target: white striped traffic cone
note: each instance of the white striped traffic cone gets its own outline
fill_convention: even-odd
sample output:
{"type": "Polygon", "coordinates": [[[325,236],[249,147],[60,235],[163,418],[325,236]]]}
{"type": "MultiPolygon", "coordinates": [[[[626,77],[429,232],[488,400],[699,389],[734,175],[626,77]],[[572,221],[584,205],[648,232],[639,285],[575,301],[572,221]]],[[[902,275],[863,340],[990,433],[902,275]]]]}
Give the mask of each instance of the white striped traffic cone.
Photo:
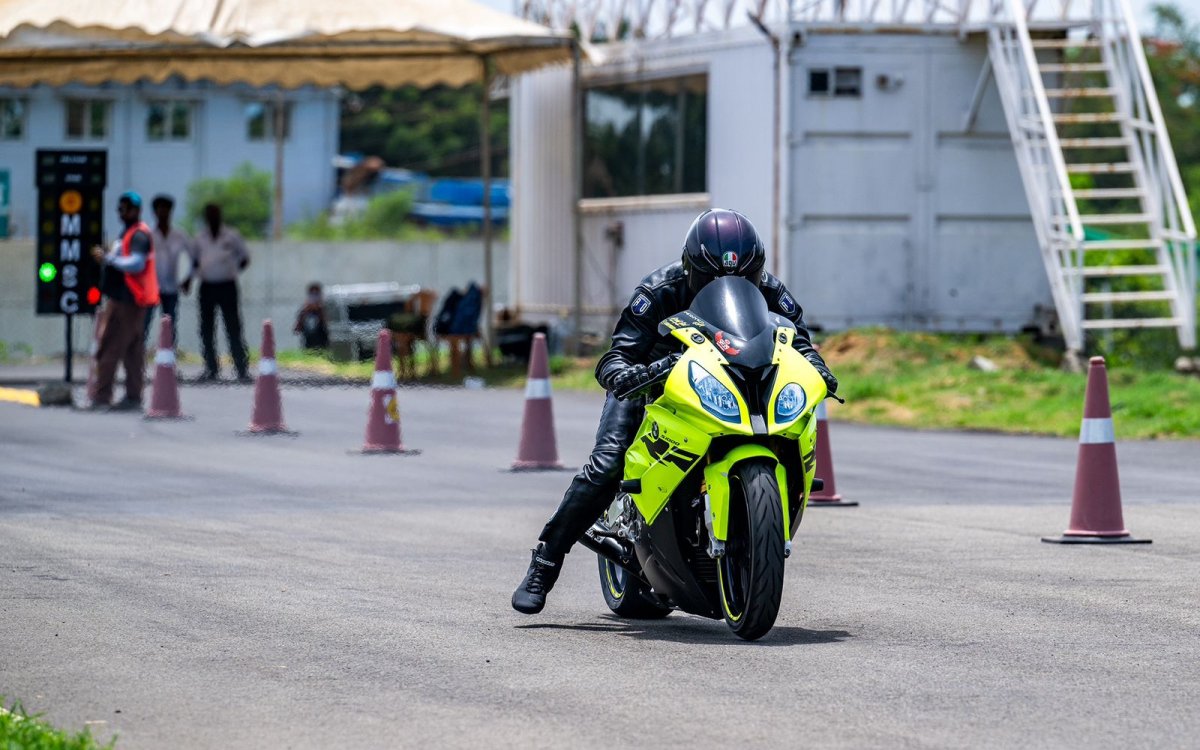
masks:
{"type": "Polygon", "coordinates": [[[362,453],[388,453],[399,454],[416,452],[406,450],[401,441],[400,418],[396,390],[396,382],[391,367],[392,356],[391,333],[386,327],[378,333],[374,375],[372,381],[372,392],[364,443],[362,453]]]}
{"type": "Polygon", "coordinates": [[[261,355],[258,364],[258,374],[255,385],[255,396],[249,428],[251,434],[284,434],[295,435],[287,429],[283,419],[282,405],[275,354],[275,342],[272,322],[268,319],[263,322],[261,355]]]}
{"type": "Polygon", "coordinates": [[[816,407],[817,428],[816,447],[816,474],[823,482],[824,486],[820,491],[810,492],[808,507],[826,506],[831,507],[849,507],[858,506],[858,501],[847,501],[837,492],[828,427],[826,404],[823,399],[816,407]]]}
{"type": "Polygon", "coordinates": [[[564,468],[558,458],[554,425],[546,338],[543,333],[536,333],[533,338],[526,390],[526,397],[518,455],[512,470],[555,470],[564,468]]]}
{"type": "Polygon", "coordinates": [[[1059,537],[1042,537],[1043,542],[1068,544],[1089,543],[1150,543],[1150,539],[1134,539],[1125,527],[1122,511],[1114,432],[1108,389],[1105,361],[1103,357],[1093,357],[1089,362],[1084,414],[1081,426],[1077,466],[1069,528],[1059,537]]]}
{"type": "Polygon", "coordinates": [[[171,325],[171,316],[163,315],[161,319],[159,342],[155,357],[155,371],[152,386],[151,401],[144,415],[144,419],[182,419],[186,417],[182,414],[175,366],[176,360],[171,325]]]}

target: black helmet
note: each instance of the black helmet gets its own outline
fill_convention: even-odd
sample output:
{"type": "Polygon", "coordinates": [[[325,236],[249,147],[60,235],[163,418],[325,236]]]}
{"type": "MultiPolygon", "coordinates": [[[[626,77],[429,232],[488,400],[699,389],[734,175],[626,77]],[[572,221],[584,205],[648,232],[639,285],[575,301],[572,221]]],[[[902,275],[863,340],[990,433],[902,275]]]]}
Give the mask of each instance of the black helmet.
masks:
{"type": "Polygon", "coordinates": [[[710,209],[697,217],[687,233],[682,254],[682,265],[688,276],[688,283],[693,295],[716,277],[725,276],[740,276],[758,285],[761,281],[766,255],[762,241],[748,218],[736,211],[724,209],[710,209]]]}

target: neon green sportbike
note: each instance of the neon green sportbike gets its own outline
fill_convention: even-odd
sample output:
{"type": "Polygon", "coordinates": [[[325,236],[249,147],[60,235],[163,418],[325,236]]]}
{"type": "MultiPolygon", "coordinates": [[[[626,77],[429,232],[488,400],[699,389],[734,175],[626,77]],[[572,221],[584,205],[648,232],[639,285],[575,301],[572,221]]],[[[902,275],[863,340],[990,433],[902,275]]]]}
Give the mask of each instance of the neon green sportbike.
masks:
{"type": "Polygon", "coordinates": [[[740,277],[721,277],[703,288],[688,310],[660,322],[659,333],[677,338],[687,349],[653,388],[662,393],[646,405],[645,418],[625,456],[624,479],[610,508],[581,541],[599,555],[600,586],[607,604],[618,615],[637,618],[663,617],[674,609],[725,621],[734,633],[747,641],[760,638],[772,629],[781,605],[785,562],[814,484],[816,427],[815,408],[827,395],[826,385],[816,369],[791,346],[795,328],[786,318],[770,313],[759,288],[740,277]]]}

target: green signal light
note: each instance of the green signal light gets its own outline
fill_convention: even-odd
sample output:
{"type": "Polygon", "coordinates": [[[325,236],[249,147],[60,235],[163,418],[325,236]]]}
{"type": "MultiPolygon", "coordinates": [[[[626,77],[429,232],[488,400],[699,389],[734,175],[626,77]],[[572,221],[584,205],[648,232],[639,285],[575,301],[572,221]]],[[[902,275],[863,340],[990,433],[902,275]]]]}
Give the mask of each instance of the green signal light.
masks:
{"type": "Polygon", "coordinates": [[[45,283],[50,283],[56,278],[58,271],[54,263],[46,262],[39,267],[38,274],[40,280],[45,283]]]}

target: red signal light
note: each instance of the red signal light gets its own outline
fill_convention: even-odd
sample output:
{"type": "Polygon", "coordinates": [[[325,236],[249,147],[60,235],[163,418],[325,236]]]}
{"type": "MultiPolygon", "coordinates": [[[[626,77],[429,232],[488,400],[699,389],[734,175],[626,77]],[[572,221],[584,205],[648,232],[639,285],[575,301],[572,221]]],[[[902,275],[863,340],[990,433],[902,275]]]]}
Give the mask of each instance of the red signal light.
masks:
{"type": "Polygon", "coordinates": [[[86,299],[88,304],[94,306],[100,304],[101,294],[97,287],[90,287],[86,294],[86,299]]]}

